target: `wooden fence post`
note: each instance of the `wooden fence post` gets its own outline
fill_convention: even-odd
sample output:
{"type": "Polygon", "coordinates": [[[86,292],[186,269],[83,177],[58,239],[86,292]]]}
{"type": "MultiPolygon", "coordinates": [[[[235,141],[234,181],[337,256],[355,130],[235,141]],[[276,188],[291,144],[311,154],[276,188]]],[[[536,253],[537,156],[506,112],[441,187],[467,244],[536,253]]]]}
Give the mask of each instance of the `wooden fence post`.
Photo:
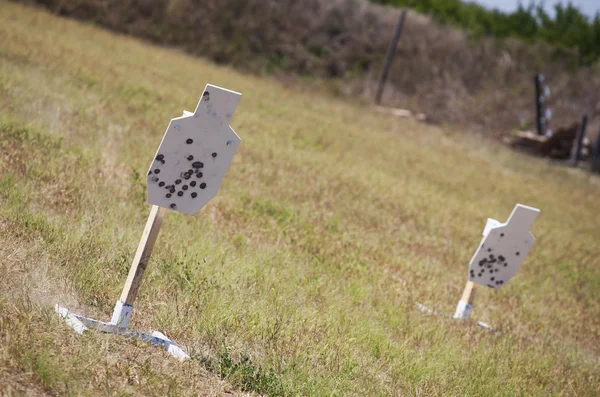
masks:
{"type": "Polygon", "coordinates": [[[580,126],[576,140],[572,149],[570,162],[568,163],[572,166],[576,167],[580,159],[581,150],[586,130],[587,120],[588,117],[587,114],[584,114],[581,121],[580,126]]]}
{"type": "Polygon", "coordinates": [[[384,88],[393,59],[396,51],[397,45],[401,36],[403,29],[407,12],[407,10],[403,9],[396,27],[392,41],[390,44],[386,58],[383,72],[380,81],[375,101],[378,106],[380,104],[383,93],[384,88]]]}
{"type": "Polygon", "coordinates": [[[600,132],[599,132],[596,143],[594,147],[592,155],[591,170],[594,173],[600,173],[600,132]]]}

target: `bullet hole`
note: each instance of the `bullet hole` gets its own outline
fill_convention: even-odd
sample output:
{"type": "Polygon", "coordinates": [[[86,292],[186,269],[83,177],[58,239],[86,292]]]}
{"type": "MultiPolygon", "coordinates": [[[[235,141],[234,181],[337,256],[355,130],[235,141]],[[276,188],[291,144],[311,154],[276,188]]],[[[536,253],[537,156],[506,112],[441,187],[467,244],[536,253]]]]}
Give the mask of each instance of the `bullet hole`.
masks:
{"type": "Polygon", "coordinates": [[[196,175],[198,179],[203,177],[203,173],[202,172],[198,172],[196,175]]]}
{"type": "Polygon", "coordinates": [[[171,209],[176,210],[177,208],[176,204],[174,203],[173,202],[170,206],[171,209]]]}
{"type": "Polygon", "coordinates": [[[502,233],[501,232],[500,237],[504,237],[504,233],[502,233]]]}
{"type": "Polygon", "coordinates": [[[181,126],[177,124],[175,125],[174,126],[175,131],[176,130],[180,130],[181,128],[181,126]]]}
{"type": "Polygon", "coordinates": [[[206,185],[206,183],[201,183],[200,186],[201,189],[205,189],[206,185]]]}
{"type": "Polygon", "coordinates": [[[197,194],[198,193],[195,192],[191,193],[191,197],[194,198],[198,197],[197,196],[197,194]]]}
{"type": "Polygon", "coordinates": [[[491,277],[490,280],[493,281],[495,280],[495,277],[491,277]]]}
{"type": "Polygon", "coordinates": [[[152,183],[153,182],[157,182],[159,179],[158,177],[154,176],[151,178],[152,183]]]}
{"type": "Polygon", "coordinates": [[[187,158],[187,160],[192,161],[194,159],[193,155],[189,155],[187,158]]]}
{"type": "Polygon", "coordinates": [[[203,168],[203,163],[198,161],[199,162],[194,162],[192,165],[192,167],[196,169],[201,168],[203,168]]]}
{"type": "Polygon", "coordinates": [[[217,153],[215,152],[213,152],[212,155],[213,158],[216,158],[217,157],[217,153]]]}
{"type": "Polygon", "coordinates": [[[192,144],[193,142],[194,141],[190,138],[189,137],[186,141],[187,144],[192,144]]]}
{"type": "Polygon", "coordinates": [[[166,196],[168,198],[169,198],[173,195],[171,193],[167,193],[166,196]]]}
{"type": "Polygon", "coordinates": [[[151,175],[152,173],[151,169],[149,172],[148,170],[148,175],[151,175]]]}
{"type": "Polygon", "coordinates": [[[158,169],[154,170],[155,175],[156,174],[159,174],[160,173],[160,169],[158,169]]]}
{"type": "Polygon", "coordinates": [[[182,196],[183,195],[183,191],[179,191],[177,194],[178,196],[182,196]]]}
{"type": "Polygon", "coordinates": [[[507,267],[509,265],[506,263],[504,263],[504,267],[507,267]]]}
{"type": "Polygon", "coordinates": [[[157,162],[158,161],[162,161],[164,159],[164,155],[160,154],[159,153],[156,157],[157,162]]]}
{"type": "Polygon", "coordinates": [[[505,256],[504,258],[501,254],[498,258],[500,262],[504,262],[505,260],[505,256]]]}
{"type": "Polygon", "coordinates": [[[187,185],[183,185],[182,188],[183,190],[187,190],[188,188],[188,186],[187,185]]]}
{"type": "Polygon", "coordinates": [[[170,189],[169,188],[170,193],[175,193],[175,188],[174,187],[170,189]]]}
{"type": "Polygon", "coordinates": [[[487,252],[491,252],[492,250],[493,249],[489,248],[488,247],[487,252]]]}
{"type": "Polygon", "coordinates": [[[493,285],[488,284],[487,286],[491,288],[494,288],[493,285]]]}
{"type": "Polygon", "coordinates": [[[210,97],[210,95],[208,91],[207,91],[203,93],[203,98],[205,101],[209,101],[210,97]]]}
{"type": "Polygon", "coordinates": [[[516,254],[514,255],[519,256],[520,254],[520,252],[516,252],[516,254]]]}
{"type": "Polygon", "coordinates": [[[160,160],[162,165],[166,164],[165,163],[165,160],[160,160]]]}
{"type": "Polygon", "coordinates": [[[228,140],[226,144],[229,146],[229,145],[233,144],[233,141],[232,140],[228,140]]]}
{"type": "Polygon", "coordinates": [[[499,284],[503,284],[505,282],[503,280],[499,280],[499,284]]]}
{"type": "Polygon", "coordinates": [[[196,187],[196,181],[191,181],[190,184],[190,186],[194,187],[195,185],[196,187]]]}
{"type": "Polygon", "coordinates": [[[496,281],[496,284],[499,285],[501,284],[500,281],[496,281]]]}
{"type": "Polygon", "coordinates": [[[165,182],[160,182],[159,185],[161,187],[165,186],[165,182]]]}
{"type": "Polygon", "coordinates": [[[181,179],[177,179],[175,182],[175,184],[180,184],[182,182],[181,179]]]}

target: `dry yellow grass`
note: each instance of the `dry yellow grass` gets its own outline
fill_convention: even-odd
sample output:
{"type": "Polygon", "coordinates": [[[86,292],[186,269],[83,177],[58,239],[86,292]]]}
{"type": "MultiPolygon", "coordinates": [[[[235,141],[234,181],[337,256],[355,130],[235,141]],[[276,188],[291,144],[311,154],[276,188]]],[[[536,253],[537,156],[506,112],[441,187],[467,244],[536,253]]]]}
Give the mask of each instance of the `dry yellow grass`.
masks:
{"type": "Polygon", "coordinates": [[[595,176],[521,156],[471,135],[384,116],[365,104],[344,102],[320,92],[245,75],[185,55],[0,0],[0,360],[0,389],[3,393],[185,395],[249,392],[270,395],[597,395],[600,391],[600,264],[597,242],[600,237],[600,182],[595,176]],[[193,360],[180,364],[157,348],[93,332],[79,337],[58,320],[51,307],[59,302],[107,321],[121,288],[150,207],[145,203],[145,172],[169,119],[194,106],[207,81],[245,94],[231,124],[244,140],[217,197],[195,217],[168,213],[137,303],[132,326],[139,330],[159,329],[191,349],[193,360]],[[517,277],[501,290],[480,290],[473,316],[503,331],[501,338],[473,325],[425,315],[414,307],[417,301],[447,313],[453,312],[467,274],[467,266],[487,217],[506,219],[516,201],[542,209],[533,231],[538,239],[517,277]]]}

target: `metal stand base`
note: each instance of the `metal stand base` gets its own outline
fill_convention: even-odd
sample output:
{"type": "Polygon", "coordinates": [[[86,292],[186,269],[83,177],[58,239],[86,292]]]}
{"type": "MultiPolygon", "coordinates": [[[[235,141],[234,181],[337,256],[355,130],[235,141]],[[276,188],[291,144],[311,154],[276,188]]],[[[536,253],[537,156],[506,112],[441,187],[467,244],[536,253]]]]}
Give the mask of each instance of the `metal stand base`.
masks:
{"type": "Polygon", "coordinates": [[[107,333],[117,334],[127,338],[139,339],[144,342],[154,345],[163,346],[168,353],[181,361],[186,360],[190,358],[182,349],[160,332],[154,331],[150,334],[142,333],[134,330],[126,329],[133,311],[133,307],[122,302],[118,301],[115,307],[112,319],[110,323],[103,322],[78,315],[59,305],[55,305],[55,310],[65,321],[70,326],[79,334],[83,334],[86,330],[91,329],[107,333]]]}
{"type": "MultiPolygon", "coordinates": [[[[470,309],[464,318],[464,310],[466,305],[464,301],[459,301],[458,307],[456,312],[452,318],[455,319],[468,320],[471,308],[470,309]],[[459,310],[463,310],[462,312],[459,310]]],[[[416,301],[416,305],[419,310],[427,314],[432,315],[446,317],[450,317],[447,314],[434,311],[434,310],[416,301]]],[[[488,324],[482,321],[478,321],[474,323],[480,327],[490,330],[494,334],[499,334],[499,332],[488,324]]]]}
{"type": "Polygon", "coordinates": [[[472,310],[472,305],[467,302],[460,300],[458,303],[455,313],[453,317],[455,319],[460,319],[464,320],[468,319],[470,314],[472,310]]]}

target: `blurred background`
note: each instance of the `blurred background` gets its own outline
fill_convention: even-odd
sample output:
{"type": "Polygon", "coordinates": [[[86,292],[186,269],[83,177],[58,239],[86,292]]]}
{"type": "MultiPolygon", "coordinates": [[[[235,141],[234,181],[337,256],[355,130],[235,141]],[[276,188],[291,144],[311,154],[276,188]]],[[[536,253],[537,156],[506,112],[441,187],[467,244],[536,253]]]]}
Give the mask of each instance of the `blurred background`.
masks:
{"type": "Polygon", "coordinates": [[[533,76],[542,73],[551,92],[552,125],[554,130],[577,123],[585,112],[588,116],[588,134],[595,134],[600,127],[598,94],[600,86],[600,18],[596,1],[522,3],[516,0],[481,0],[475,3],[456,0],[217,0],[86,0],[82,1],[28,0],[61,15],[74,17],[167,45],[174,45],[194,54],[253,73],[275,75],[283,79],[301,79],[326,85],[337,95],[373,98],[386,53],[402,8],[407,7],[409,11],[383,98],[382,104],[424,114],[428,121],[451,123],[490,135],[500,136],[515,130],[535,129],[535,103],[533,76]]]}

